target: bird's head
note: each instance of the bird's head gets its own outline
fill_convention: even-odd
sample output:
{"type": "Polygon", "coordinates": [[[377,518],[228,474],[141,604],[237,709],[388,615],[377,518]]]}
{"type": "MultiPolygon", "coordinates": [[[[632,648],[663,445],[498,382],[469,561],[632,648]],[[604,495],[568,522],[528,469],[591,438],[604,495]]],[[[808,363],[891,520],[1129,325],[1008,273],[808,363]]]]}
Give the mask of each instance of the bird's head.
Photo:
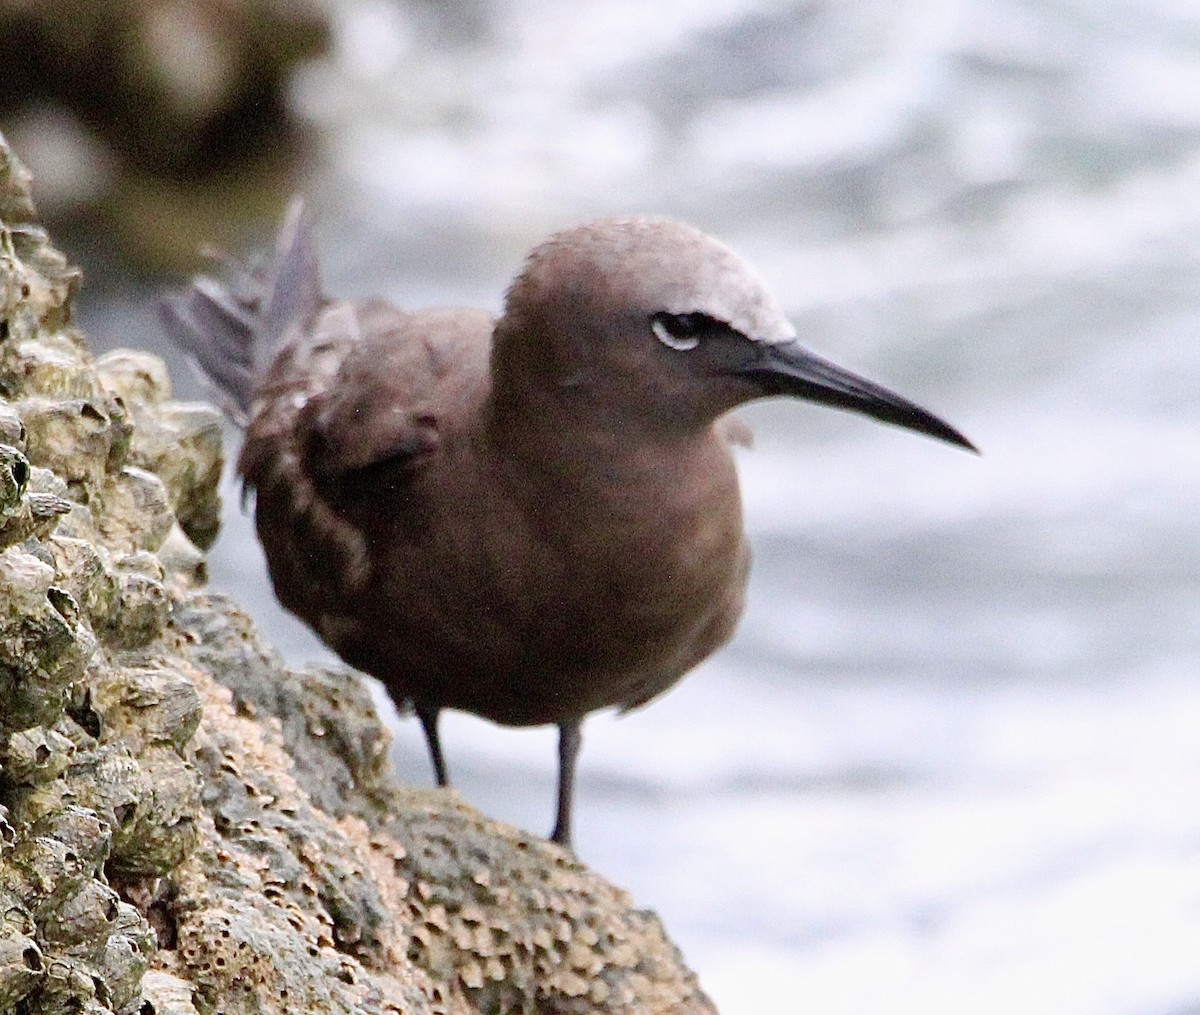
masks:
{"type": "Polygon", "coordinates": [[[766,396],[785,395],[853,411],[974,450],[973,445],[949,424],[893,392],[813,354],[798,343],[794,329],[757,273],[728,247],[691,226],[664,218],[629,218],[596,222],[559,232],[534,249],[508,293],[504,313],[497,326],[493,360],[494,382],[562,392],[588,409],[643,429],[703,428],[737,405],[766,396]]]}

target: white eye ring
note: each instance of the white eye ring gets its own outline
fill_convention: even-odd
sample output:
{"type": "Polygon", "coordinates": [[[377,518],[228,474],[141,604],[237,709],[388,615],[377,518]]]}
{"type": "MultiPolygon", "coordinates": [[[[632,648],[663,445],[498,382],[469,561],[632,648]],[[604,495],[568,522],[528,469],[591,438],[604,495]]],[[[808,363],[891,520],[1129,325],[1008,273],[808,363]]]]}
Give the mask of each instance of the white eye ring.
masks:
{"type": "Polygon", "coordinates": [[[696,348],[700,343],[699,337],[695,335],[682,337],[673,336],[669,331],[661,319],[654,319],[651,323],[652,330],[658,340],[668,348],[678,351],[688,351],[696,348]]]}

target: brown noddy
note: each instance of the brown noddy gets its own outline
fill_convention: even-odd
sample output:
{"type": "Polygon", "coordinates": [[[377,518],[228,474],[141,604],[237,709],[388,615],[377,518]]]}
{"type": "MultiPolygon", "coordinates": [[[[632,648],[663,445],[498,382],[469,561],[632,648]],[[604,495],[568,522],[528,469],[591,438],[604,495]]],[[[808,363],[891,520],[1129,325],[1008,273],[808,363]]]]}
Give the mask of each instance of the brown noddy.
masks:
{"type": "Polygon", "coordinates": [[[298,201],[280,233],[273,261],[253,273],[239,268],[227,285],[203,277],[163,303],[168,332],[195,359],[246,431],[237,469],[256,498],[255,519],[277,596],[346,662],[380,679],[398,705],[412,704],[422,724],[439,785],[449,784],[436,726],[441,709],[460,709],[509,726],[557,725],[560,732],[556,841],[569,844],[573,782],[583,718],[604,707],[636,708],[665,691],[730,638],[742,613],[749,563],[728,411],[764,396],[787,395],[856,412],[973,450],[970,440],[929,411],[806,350],[759,276],[726,246],[688,225],[662,218],[615,218],[561,231],[534,249],[508,291],[500,318],[465,308],[406,312],[384,302],[333,302],[322,297],[310,228],[298,201]]]}

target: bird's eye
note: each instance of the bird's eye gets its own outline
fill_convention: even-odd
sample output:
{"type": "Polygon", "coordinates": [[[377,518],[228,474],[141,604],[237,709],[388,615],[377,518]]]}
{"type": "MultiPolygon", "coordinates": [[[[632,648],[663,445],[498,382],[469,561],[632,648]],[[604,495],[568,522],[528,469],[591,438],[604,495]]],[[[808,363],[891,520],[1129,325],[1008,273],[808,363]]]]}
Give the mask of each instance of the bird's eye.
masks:
{"type": "Polygon", "coordinates": [[[702,333],[715,323],[710,316],[700,313],[669,314],[671,313],[656,313],[651,319],[651,329],[658,340],[668,348],[678,351],[686,351],[696,348],[700,343],[702,333]]]}

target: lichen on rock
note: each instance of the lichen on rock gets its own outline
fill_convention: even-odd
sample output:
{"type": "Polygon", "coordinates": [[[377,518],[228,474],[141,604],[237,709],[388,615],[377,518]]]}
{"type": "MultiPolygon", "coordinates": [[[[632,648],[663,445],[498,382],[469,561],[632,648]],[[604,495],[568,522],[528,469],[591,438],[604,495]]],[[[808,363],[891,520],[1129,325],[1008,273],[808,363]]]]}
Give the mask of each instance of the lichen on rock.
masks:
{"type": "Polygon", "coordinates": [[[219,416],[208,406],[175,402],[160,360],[125,350],[93,360],[69,313],[79,278],[36,225],[20,165],[0,138],[0,1010],[28,1015],[65,1011],[128,1015],[288,1012],[423,1013],[709,1013],[712,1008],[654,917],[557,846],[481,817],[449,791],[402,789],[388,769],[388,739],[359,676],[347,671],[289,670],[235,604],[203,590],[203,550],[216,535],[222,455],[219,416]]]}

